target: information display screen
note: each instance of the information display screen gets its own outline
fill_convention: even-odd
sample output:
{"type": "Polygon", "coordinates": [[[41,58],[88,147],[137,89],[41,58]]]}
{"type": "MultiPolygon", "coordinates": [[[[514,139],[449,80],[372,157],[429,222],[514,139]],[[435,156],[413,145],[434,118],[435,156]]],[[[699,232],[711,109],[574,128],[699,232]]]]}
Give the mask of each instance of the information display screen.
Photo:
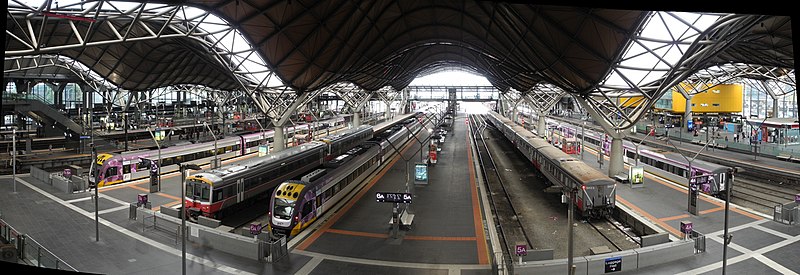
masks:
{"type": "Polygon", "coordinates": [[[631,184],[643,184],[644,175],[644,171],[643,167],[639,166],[633,167],[632,165],[629,170],[629,180],[631,184]]]}
{"type": "Polygon", "coordinates": [[[428,179],[428,172],[427,168],[428,168],[426,164],[416,164],[415,167],[415,180],[418,181],[427,181],[428,179]]]}
{"type": "Polygon", "coordinates": [[[380,192],[376,192],[376,201],[378,202],[397,203],[411,203],[412,199],[412,194],[408,193],[402,193],[380,192]]]}

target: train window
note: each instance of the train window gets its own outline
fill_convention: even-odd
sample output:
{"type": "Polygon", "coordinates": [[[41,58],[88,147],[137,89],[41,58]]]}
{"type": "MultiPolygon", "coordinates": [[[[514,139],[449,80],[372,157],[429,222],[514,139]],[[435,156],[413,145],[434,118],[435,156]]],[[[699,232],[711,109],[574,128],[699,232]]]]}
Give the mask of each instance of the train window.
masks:
{"type": "Polygon", "coordinates": [[[224,196],[223,191],[224,190],[220,189],[215,191],[216,199],[215,197],[214,201],[220,201],[222,200],[224,196]]]}
{"type": "Polygon", "coordinates": [[[313,208],[312,207],[312,202],[314,201],[309,201],[305,203],[302,210],[302,217],[305,217],[311,213],[313,208]]]}
{"type": "Polygon", "coordinates": [[[118,168],[116,167],[111,167],[107,169],[106,173],[106,177],[114,176],[118,175],[118,168]]]}
{"type": "Polygon", "coordinates": [[[194,193],[193,188],[194,183],[190,182],[192,181],[188,181],[187,180],[185,189],[186,187],[185,193],[187,197],[190,196],[194,193]]]}
{"type": "Polygon", "coordinates": [[[145,160],[146,159],[141,159],[140,162],[137,163],[136,167],[137,171],[144,171],[148,169],[149,169],[149,161],[145,160]]]}
{"type": "Polygon", "coordinates": [[[131,172],[131,165],[123,165],[123,174],[130,174],[131,172]]]}
{"type": "Polygon", "coordinates": [[[208,186],[203,186],[202,189],[200,198],[204,201],[208,201],[210,197],[210,191],[208,186]]]}

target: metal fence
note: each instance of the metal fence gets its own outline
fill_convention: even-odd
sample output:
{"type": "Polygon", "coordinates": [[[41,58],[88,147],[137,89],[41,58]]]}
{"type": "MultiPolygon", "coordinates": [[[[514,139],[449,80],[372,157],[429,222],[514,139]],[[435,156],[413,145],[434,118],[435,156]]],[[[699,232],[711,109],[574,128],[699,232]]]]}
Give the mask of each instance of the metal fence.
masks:
{"type": "Polygon", "coordinates": [[[264,241],[260,244],[261,249],[263,258],[266,258],[266,262],[277,262],[281,260],[284,256],[288,255],[287,241],[285,236],[280,237],[282,238],[272,240],[264,241]]]}
{"type": "Polygon", "coordinates": [[[9,248],[13,245],[15,253],[3,253],[4,261],[8,261],[26,264],[39,267],[50,268],[60,270],[73,271],[77,272],[76,269],[62,260],[31,237],[19,232],[2,219],[0,219],[0,235],[4,240],[9,242],[9,248]],[[7,255],[10,259],[4,259],[7,255]]]}
{"type": "Polygon", "coordinates": [[[705,238],[704,234],[700,233],[696,231],[692,231],[690,235],[691,239],[694,241],[694,245],[695,253],[701,253],[706,251],[706,245],[705,238]]]}
{"type": "Polygon", "coordinates": [[[796,225],[800,224],[800,205],[796,202],[790,202],[788,203],[775,205],[773,208],[773,219],[774,221],[789,225],[796,225]]]}

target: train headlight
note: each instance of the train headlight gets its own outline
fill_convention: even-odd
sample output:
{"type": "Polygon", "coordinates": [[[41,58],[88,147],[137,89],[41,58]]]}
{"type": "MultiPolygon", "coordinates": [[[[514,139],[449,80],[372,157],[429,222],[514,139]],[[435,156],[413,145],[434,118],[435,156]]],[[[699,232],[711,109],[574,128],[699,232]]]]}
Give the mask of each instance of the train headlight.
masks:
{"type": "Polygon", "coordinates": [[[581,189],[585,191],[586,190],[586,186],[584,185],[583,184],[581,188],[583,188],[581,189]]]}

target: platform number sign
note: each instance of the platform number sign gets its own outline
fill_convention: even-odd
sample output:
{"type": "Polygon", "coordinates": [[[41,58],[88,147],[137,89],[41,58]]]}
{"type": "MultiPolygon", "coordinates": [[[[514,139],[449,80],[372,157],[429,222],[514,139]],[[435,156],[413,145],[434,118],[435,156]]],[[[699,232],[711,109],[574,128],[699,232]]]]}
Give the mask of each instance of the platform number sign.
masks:
{"type": "Polygon", "coordinates": [[[527,254],[527,249],[526,245],[522,244],[524,245],[516,245],[515,249],[517,257],[518,256],[526,256],[527,254]]]}
{"type": "Polygon", "coordinates": [[[251,224],[250,227],[250,233],[253,235],[259,235],[263,228],[263,225],[259,224],[251,224]]]}
{"type": "Polygon", "coordinates": [[[680,226],[680,231],[685,234],[691,234],[693,231],[693,223],[689,221],[681,221],[680,226]]]}
{"type": "Polygon", "coordinates": [[[469,123],[469,118],[466,118],[465,120],[465,124],[468,125],[469,123]]]}
{"type": "Polygon", "coordinates": [[[611,258],[606,258],[605,261],[605,273],[615,272],[623,270],[622,269],[622,257],[615,257],[611,258]]]}

